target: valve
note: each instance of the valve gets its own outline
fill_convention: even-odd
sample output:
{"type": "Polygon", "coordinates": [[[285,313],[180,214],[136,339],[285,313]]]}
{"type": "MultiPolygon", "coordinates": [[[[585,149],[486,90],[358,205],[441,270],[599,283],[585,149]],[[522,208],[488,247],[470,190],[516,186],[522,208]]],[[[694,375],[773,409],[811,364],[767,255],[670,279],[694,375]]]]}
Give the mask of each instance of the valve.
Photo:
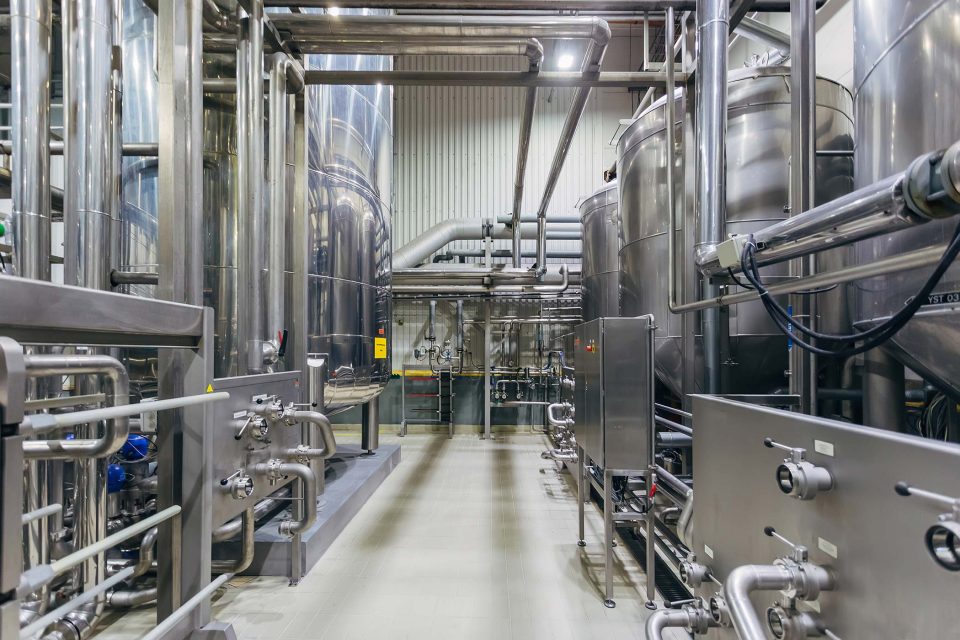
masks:
{"type": "Polygon", "coordinates": [[[687,557],[687,559],[681,562],[679,570],[681,581],[687,586],[693,588],[699,588],[709,576],[710,572],[708,567],[696,561],[696,555],[691,553],[687,557]]]}
{"type": "Polygon", "coordinates": [[[800,640],[810,637],[823,637],[823,625],[818,616],[810,612],[800,611],[796,608],[794,600],[788,598],[782,603],[776,603],[767,609],[766,616],[767,624],[772,636],[778,640],[800,640]]]}
{"type": "Polygon", "coordinates": [[[783,493],[799,500],[812,500],[820,491],[827,491],[833,488],[833,477],[826,468],[817,466],[806,460],[806,449],[788,446],[778,443],[769,437],[764,439],[763,444],[768,448],[776,448],[789,452],[790,457],[777,467],[776,472],[777,486],[783,493]]]}
{"type": "Polygon", "coordinates": [[[236,500],[244,500],[250,497],[254,492],[254,483],[252,478],[244,473],[242,469],[238,469],[234,474],[220,481],[221,487],[236,500]]]}
{"type": "Polygon", "coordinates": [[[725,599],[722,594],[718,592],[711,597],[708,602],[708,609],[712,618],[717,625],[723,627],[730,627],[732,623],[728,607],[725,599]]]}
{"type": "Polygon", "coordinates": [[[945,507],[951,510],[937,516],[936,522],[927,529],[924,538],[924,542],[928,552],[934,561],[944,569],[955,572],[960,571],[960,498],[955,498],[914,487],[902,481],[895,484],[895,490],[898,495],[905,497],[916,496],[938,507],[945,507]]]}
{"type": "Polygon", "coordinates": [[[780,534],[772,526],[768,526],[763,529],[765,534],[782,542],[791,549],[791,556],[779,558],[773,563],[785,568],[792,573],[790,586],[781,591],[786,597],[809,601],[816,600],[822,590],[831,590],[835,587],[832,574],[826,569],[809,561],[809,553],[807,547],[792,542],[780,534]]]}

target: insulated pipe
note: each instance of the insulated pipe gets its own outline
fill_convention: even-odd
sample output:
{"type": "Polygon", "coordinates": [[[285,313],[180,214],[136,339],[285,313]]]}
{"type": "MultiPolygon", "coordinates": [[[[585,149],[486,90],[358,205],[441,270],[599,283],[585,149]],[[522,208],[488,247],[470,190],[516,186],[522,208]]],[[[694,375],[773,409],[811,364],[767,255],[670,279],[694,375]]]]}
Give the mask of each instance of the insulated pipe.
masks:
{"type": "Polygon", "coordinates": [[[240,359],[246,374],[263,373],[266,363],[272,363],[276,354],[275,346],[265,339],[263,312],[263,240],[265,232],[263,198],[263,22],[262,3],[254,1],[249,4],[251,11],[242,21],[237,50],[237,131],[238,181],[241,193],[238,199],[238,218],[242,235],[239,278],[239,296],[243,302],[238,324],[240,359]]]}
{"type": "Polygon", "coordinates": [[[767,640],[767,633],[750,599],[751,593],[755,591],[777,591],[789,588],[794,584],[794,574],[782,565],[743,565],[732,570],[723,585],[723,593],[733,625],[740,640],[767,640]]]}
{"type": "MultiPolygon", "coordinates": [[[[546,220],[547,210],[566,158],[591,92],[591,87],[579,87],[574,97],[567,115],[546,181],[543,193],[537,213],[538,219],[537,260],[537,275],[542,276],[546,271],[546,220]]],[[[584,73],[599,72],[606,48],[611,36],[610,28],[604,20],[596,19],[594,26],[594,33],[581,68],[584,73]]],[[[518,226],[514,231],[515,238],[521,233],[518,226]]],[[[514,247],[518,242],[514,240],[514,247]]]]}
{"type": "MultiPolygon", "coordinates": [[[[413,71],[311,70],[305,72],[305,82],[309,85],[351,84],[360,85],[383,84],[397,86],[465,86],[540,87],[566,88],[570,87],[587,88],[630,88],[665,87],[665,77],[661,71],[621,72],[542,71],[538,72],[523,71],[515,72],[491,71],[413,71]]],[[[215,80],[204,80],[204,92],[225,92],[230,85],[215,80]]],[[[689,75],[681,72],[676,79],[686,81],[689,75]]]]}
{"type": "MultiPolygon", "coordinates": [[[[460,240],[479,240],[489,237],[495,239],[505,239],[512,238],[512,231],[510,227],[504,226],[494,227],[488,219],[455,218],[442,221],[426,230],[395,252],[392,259],[393,272],[415,267],[448,244],[460,240]]],[[[548,227],[547,238],[566,239],[576,239],[581,237],[580,231],[560,232],[551,232],[548,227]]],[[[521,224],[520,228],[523,237],[536,237],[537,230],[534,226],[521,224]]]]}
{"type": "Polygon", "coordinates": [[[761,43],[774,48],[780,52],[789,55],[790,51],[790,36],[764,23],[746,16],[744,16],[734,30],[737,33],[747,38],[761,43]]]}
{"type": "Polygon", "coordinates": [[[664,628],[683,628],[687,627],[690,621],[688,614],[684,611],[668,610],[661,610],[655,612],[648,617],[645,627],[646,636],[647,640],[662,640],[664,628]]]}
{"type": "Polygon", "coordinates": [[[113,0],[76,0],[63,6],[64,67],[68,76],[64,82],[64,165],[65,169],[64,234],[64,284],[103,290],[111,290],[110,275],[119,223],[119,181],[121,162],[119,109],[121,88],[119,50],[114,24],[121,6],[113,0]]]}
{"type": "Polygon", "coordinates": [[[10,27],[11,59],[12,145],[13,159],[11,172],[12,226],[15,273],[22,277],[44,280],[50,280],[51,202],[49,143],[52,9],[50,0],[10,0],[10,27]]]}
{"type": "Polygon", "coordinates": [[[267,463],[254,464],[253,473],[260,475],[265,475],[271,480],[275,481],[290,475],[295,476],[302,484],[302,490],[300,494],[302,496],[303,516],[301,520],[285,520],[279,524],[279,533],[290,537],[305,532],[317,519],[317,499],[318,493],[316,476],[311,468],[305,464],[283,462],[279,460],[272,460],[267,463]]]}
{"type": "MultiPolygon", "coordinates": [[[[288,78],[293,78],[292,86],[299,91],[303,89],[303,71],[299,64],[284,53],[277,53],[272,56],[272,62],[269,79],[269,122],[270,126],[269,145],[269,225],[267,309],[267,320],[266,335],[270,336],[269,342],[274,353],[280,353],[280,336],[285,327],[285,287],[286,243],[285,232],[287,217],[287,142],[288,78]]],[[[248,234],[258,235],[254,229],[247,229],[248,234]]]]}
{"type": "MultiPolygon", "coordinates": [[[[726,170],[727,75],[729,28],[729,0],[700,0],[697,4],[698,47],[696,76],[699,96],[696,114],[697,126],[696,194],[699,227],[695,255],[714,246],[722,240],[724,231],[726,196],[726,170]]],[[[704,393],[719,393],[721,381],[720,345],[722,328],[718,309],[708,309],[702,314],[704,363],[704,393]]],[[[720,289],[704,278],[702,285],[702,298],[715,297],[720,289]]]]}
{"type": "Polygon", "coordinates": [[[245,510],[241,517],[243,536],[241,542],[241,554],[239,559],[226,561],[216,560],[211,562],[211,571],[215,573],[222,573],[239,574],[249,568],[253,561],[255,554],[255,543],[254,534],[256,526],[255,506],[245,510]]]}
{"type": "Polygon", "coordinates": [[[532,71],[539,67],[544,56],[543,46],[538,39],[518,37],[510,38],[498,38],[490,37],[466,39],[436,36],[420,37],[398,37],[385,35],[358,37],[325,37],[321,39],[303,38],[297,39],[298,50],[305,54],[354,54],[377,55],[453,55],[476,56],[522,56],[527,58],[532,71]]]}
{"type": "MultiPolygon", "coordinates": [[[[111,407],[126,405],[129,399],[129,381],[126,369],[122,363],[112,357],[100,355],[25,355],[24,359],[28,376],[33,378],[68,375],[98,374],[107,377],[106,392],[111,407]]],[[[34,440],[22,442],[24,457],[29,459],[34,458],[54,459],[99,458],[117,451],[126,441],[129,431],[128,416],[118,415],[106,419],[103,436],[95,439],[51,440],[34,440]]],[[[71,414],[50,416],[54,421],[69,422],[71,414]]],[[[38,415],[30,417],[30,421],[49,419],[38,415]]],[[[71,426],[85,423],[73,422],[71,426]]],[[[57,422],[58,427],[67,425],[57,422]]]]}
{"type": "Polygon", "coordinates": [[[456,349],[461,358],[464,350],[464,309],[463,300],[457,300],[456,305],[456,326],[457,324],[456,332],[456,349]]]}
{"type": "MultiPolygon", "coordinates": [[[[903,230],[960,212],[960,141],[945,151],[926,154],[917,158],[907,170],[797,215],[754,232],[751,236],[758,247],[756,258],[758,266],[771,264],[848,244],[860,240],[903,230]],[[940,191],[928,182],[930,166],[937,166],[944,189],[940,191]],[[935,212],[929,208],[929,201],[938,198],[940,206],[935,212]]],[[[717,247],[711,247],[696,258],[703,275],[710,277],[725,273],[727,268],[720,265],[717,247]]],[[[740,271],[740,264],[729,267],[736,272],[740,271]]]]}

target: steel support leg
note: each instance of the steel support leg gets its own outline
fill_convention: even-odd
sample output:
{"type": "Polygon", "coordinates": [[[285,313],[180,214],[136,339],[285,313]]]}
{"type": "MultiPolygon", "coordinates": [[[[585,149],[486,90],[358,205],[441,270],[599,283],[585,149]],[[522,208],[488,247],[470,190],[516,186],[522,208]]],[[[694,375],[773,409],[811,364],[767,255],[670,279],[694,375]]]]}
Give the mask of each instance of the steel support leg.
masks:
{"type": "Polygon", "coordinates": [[[614,544],[613,499],[612,495],[613,475],[609,470],[604,470],[604,543],[605,565],[605,596],[604,605],[608,608],[614,608],[616,604],[613,598],[613,550],[614,544]]]}
{"type": "Polygon", "coordinates": [[[586,474],[586,459],[583,447],[577,447],[578,459],[578,475],[577,479],[578,497],[578,521],[579,531],[578,546],[583,547],[586,545],[585,538],[585,509],[584,504],[588,500],[590,493],[590,489],[586,474]]]}
{"type": "MultiPolygon", "coordinates": [[[[646,597],[645,608],[652,610],[657,609],[656,598],[656,572],[655,568],[656,552],[656,532],[655,528],[656,516],[655,509],[656,495],[650,498],[645,519],[646,531],[646,597]]],[[[648,477],[647,487],[656,486],[656,473],[652,468],[647,471],[648,477]]]]}

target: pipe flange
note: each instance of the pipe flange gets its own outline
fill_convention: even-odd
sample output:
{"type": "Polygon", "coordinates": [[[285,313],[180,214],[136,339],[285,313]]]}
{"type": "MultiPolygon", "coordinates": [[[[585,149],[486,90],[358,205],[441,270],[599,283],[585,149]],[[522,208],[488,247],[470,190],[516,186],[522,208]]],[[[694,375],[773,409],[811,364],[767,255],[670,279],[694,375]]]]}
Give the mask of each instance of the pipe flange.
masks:
{"type": "Polygon", "coordinates": [[[708,608],[711,617],[716,624],[722,627],[730,627],[732,623],[728,606],[725,599],[722,594],[718,593],[710,598],[708,602],[708,608]]]}
{"type": "Polygon", "coordinates": [[[785,494],[797,499],[805,501],[814,499],[819,492],[831,490],[833,486],[833,478],[829,471],[825,468],[817,466],[807,461],[794,462],[790,460],[786,460],[776,468],[776,476],[778,488],[785,494]]]}
{"type": "Polygon", "coordinates": [[[709,573],[709,569],[704,565],[694,561],[686,560],[680,563],[679,571],[681,580],[686,586],[696,589],[701,586],[706,579],[709,573]]]}
{"type": "Polygon", "coordinates": [[[960,213],[960,170],[957,157],[960,150],[952,148],[933,152],[916,158],[906,170],[903,189],[903,197],[910,211],[918,216],[922,222],[948,218],[960,213]]]}
{"type": "Polygon", "coordinates": [[[689,621],[688,620],[687,630],[696,635],[703,635],[707,634],[710,628],[717,626],[718,622],[713,618],[711,612],[704,608],[702,600],[698,600],[696,604],[683,606],[683,611],[687,613],[689,621]]]}
{"type": "Polygon", "coordinates": [[[952,514],[943,514],[938,519],[938,523],[930,527],[925,534],[925,542],[928,552],[936,563],[946,570],[956,572],[960,571],[960,523],[953,519],[952,514]]]}
{"type": "Polygon", "coordinates": [[[778,640],[802,640],[808,637],[821,636],[821,625],[818,618],[812,613],[799,611],[792,607],[785,607],[779,603],[767,608],[766,616],[767,626],[774,638],[778,640]]]}

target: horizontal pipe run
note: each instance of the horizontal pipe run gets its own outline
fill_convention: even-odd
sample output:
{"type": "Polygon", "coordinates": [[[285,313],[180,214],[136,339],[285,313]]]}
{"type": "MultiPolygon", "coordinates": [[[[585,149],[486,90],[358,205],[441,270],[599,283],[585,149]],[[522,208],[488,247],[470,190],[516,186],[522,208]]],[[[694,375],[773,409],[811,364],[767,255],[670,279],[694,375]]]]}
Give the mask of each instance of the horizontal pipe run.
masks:
{"type": "MultiPolygon", "coordinates": [[[[159,156],[159,143],[137,142],[135,143],[124,143],[122,146],[122,155],[132,157],[155,157],[159,156]]],[[[63,155],[64,151],[64,142],[61,140],[51,140],[49,146],[49,154],[56,156],[63,155]]],[[[8,141],[0,141],[0,154],[7,155],[12,155],[12,143],[8,141]]]]}
{"type": "MultiPolygon", "coordinates": [[[[307,85],[369,85],[380,84],[398,86],[494,86],[517,87],[592,87],[597,88],[666,87],[665,73],[660,72],[538,72],[462,71],[458,72],[436,71],[333,71],[309,70],[304,73],[307,85]]],[[[675,77],[678,83],[686,82],[688,73],[677,73],[675,77]]]]}
{"type": "Polygon", "coordinates": [[[790,36],[787,34],[757,20],[744,16],[736,27],[735,31],[747,38],[761,43],[774,48],[783,53],[789,53],[790,49],[790,36]]]}
{"type": "Polygon", "coordinates": [[[28,355],[24,358],[28,377],[34,378],[70,375],[103,375],[106,379],[106,391],[111,406],[91,411],[120,411],[115,415],[61,425],[59,421],[70,421],[66,417],[90,412],[74,412],[67,414],[32,414],[20,426],[21,435],[29,435],[31,427],[47,426],[47,431],[62,426],[74,426],[106,419],[103,436],[95,439],[25,441],[22,445],[24,457],[30,459],[42,458],[51,459],[101,458],[115,452],[125,443],[129,433],[128,413],[123,412],[129,400],[129,379],[125,366],[117,359],[103,355],[28,355]]]}
{"type": "Polygon", "coordinates": [[[63,507],[62,504],[55,503],[40,508],[30,512],[22,514],[21,519],[21,524],[26,525],[34,521],[38,520],[58,514],[62,511],[63,507]]]}
{"type": "MultiPolygon", "coordinates": [[[[641,13],[666,10],[672,8],[678,11],[692,11],[696,9],[696,0],[348,0],[344,2],[340,0],[264,0],[264,7],[311,7],[333,9],[344,7],[413,10],[481,10],[491,12],[536,10],[597,12],[602,11],[624,11],[641,13]]],[[[752,0],[751,10],[762,12],[786,12],[790,10],[790,0],[752,0]]],[[[817,0],[818,7],[823,5],[824,0],[817,0]]]]}
{"type": "Polygon", "coordinates": [[[130,272],[113,270],[110,277],[112,286],[115,287],[126,285],[158,285],[159,281],[159,274],[155,272],[130,272]]]}
{"type": "MultiPolygon", "coordinates": [[[[284,487],[272,496],[258,501],[254,507],[254,518],[258,521],[279,506],[285,501],[290,499],[291,493],[290,487],[284,487]]],[[[229,541],[242,531],[243,516],[241,515],[233,519],[214,529],[212,538],[214,543],[229,541]]]]}
{"type": "Polygon", "coordinates": [[[61,397],[57,398],[45,398],[33,400],[29,400],[24,403],[24,409],[27,411],[41,411],[85,405],[98,404],[106,400],[106,395],[102,393],[87,394],[61,397]]]}
{"type": "Polygon", "coordinates": [[[154,527],[180,514],[181,510],[180,506],[175,505],[167,508],[95,543],[80,549],[50,564],[36,566],[23,573],[17,591],[18,597],[22,597],[38,590],[51,582],[57,577],[79,566],[87,560],[102,553],[127,540],[141,534],[154,527]]]}
{"type": "Polygon", "coordinates": [[[518,56],[527,58],[530,68],[538,68],[542,63],[544,52],[541,42],[535,38],[472,38],[468,39],[445,37],[407,37],[384,35],[379,35],[366,38],[327,36],[315,38],[298,38],[296,42],[298,50],[304,54],[421,55],[500,56],[518,56]]]}
{"type": "MultiPolygon", "coordinates": [[[[582,219],[578,216],[549,216],[546,223],[550,224],[554,223],[561,224],[580,224],[582,219]]],[[[520,215],[520,223],[535,223],[538,219],[534,213],[533,215],[520,215]]],[[[512,216],[496,216],[496,222],[500,224],[512,224],[513,220],[512,216]]]]}
{"type": "Polygon", "coordinates": [[[39,618],[29,625],[20,630],[20,638],[25,640],[32,638],[41,632],[47,627],[71,612],[98,598],[102,594],[133,576],[134,568],[128,567],[90,589],[81,593],[56,609],[39,618]]]}
{"type": "MultiPolygon", "coordinates": [[[[941,260],[948,245],[942,244],[915,251],[901,254],[888,258],[833,271],[820,273],[810,277],[787,281],[766,287],[768,294],[774,296],[811,290],[892,273],[935,265],[941,260]]],[[[753,301],[759,298],[757,291],[744,291],[736,293],[725,294],[712,298],[682,305],[673,310],[674,313],[687,313],[714,307],[727,306],[753,301]]]]}
{"type": "Polygon", "coordinates": [[[28,417],[25,423],[21,423],[21,433],[26,429],[29,433],[38,434],[62,428],[123,417],[174,409],[220,401],[230,398],[230,394],[226,392],[216,392],[163,400],[147,401],[113,407],[108,407],[62,414],[38,414],[28,417]]]}
{"type": "Polygon", "coordinates": [[[691,428],[659,416],[655,416],[655,420],[657,425],[667,428],[667,429],[691,436],[693,435],[693,429],[691,428]]]}
{"type": "Polygon", "coordinates": [[[655,403],[655,408],[680,416],[684,418],[693,418],[693,414],[689,412],[685,411],[659,403],[655,403]]]}
{"type": "Polygon", "coordinates": [[[228,573],[219,576],[211,582],[165,619],[141,640],[161,640],[166,638],[168,633],[172,630],[197,607],[211,596],[227,582],[233,578],[234,574],[228,573]]]}

